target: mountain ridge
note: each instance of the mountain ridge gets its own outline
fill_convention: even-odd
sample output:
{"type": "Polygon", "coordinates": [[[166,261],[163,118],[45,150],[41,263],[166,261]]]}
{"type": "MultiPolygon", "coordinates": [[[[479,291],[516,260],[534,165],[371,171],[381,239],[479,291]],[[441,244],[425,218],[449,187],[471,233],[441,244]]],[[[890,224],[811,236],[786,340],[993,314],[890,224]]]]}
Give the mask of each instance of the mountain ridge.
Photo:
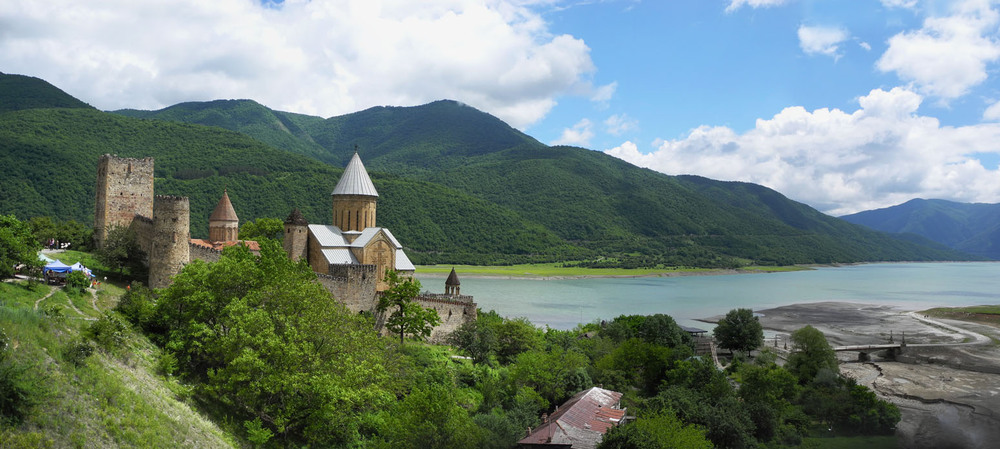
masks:
{"type": "MultiPolygon", "coordinates": [[[[753,262],[768,264],[851,262],[880,260],[949,260],[967,257],[955,252],[919,245],[843,222],[761,186],[664,175],[591,150],[543,144],[486,113],[450,100],[410,107],[378,107],[326,119],[271,110],[251,100],[218,100],[211,102],[183,103],[157,111],[75,112],[59,109],[36,109],[0,114],[1,157],[23,166],[26,152],[53,152],[24,171],[34,176],[64,154],[72,161],[77,187],[70,201],[55,201],[38,191],[29,192],[34,206],[21,195],[14,212],[77,217],[92,199],[78,184],[92,186],[97,151],[120,148],[122,154],[157,158],[156,191],[192,197],[192,223],[198,223],[202,203],[212,205],[227,184],[233,200],[244,220],[267,216],[283,217],[297,204],[311,221],[326,222],[331,183],[356,146],[377,184],[388,185],[379,217],[424,262],[502,263],[600,258],[643,260],[644,264],[722,266],[753,262]]],[[[26,185],[10,175],[0,179],[0,194],[26,185]]]]}

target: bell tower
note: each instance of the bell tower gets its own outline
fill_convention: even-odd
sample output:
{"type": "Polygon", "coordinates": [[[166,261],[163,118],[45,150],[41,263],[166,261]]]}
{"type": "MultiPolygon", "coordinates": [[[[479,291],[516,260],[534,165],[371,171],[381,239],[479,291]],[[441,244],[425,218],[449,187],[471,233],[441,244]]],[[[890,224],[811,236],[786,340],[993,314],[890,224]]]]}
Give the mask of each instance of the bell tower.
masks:
{"type": "Polygon", "coordinates": [[[376,226],[376,203],[378,194],[357,152],[356,151],[332,193],[333,224],[345,232],[359,232],[367,228],[376,226]]]}

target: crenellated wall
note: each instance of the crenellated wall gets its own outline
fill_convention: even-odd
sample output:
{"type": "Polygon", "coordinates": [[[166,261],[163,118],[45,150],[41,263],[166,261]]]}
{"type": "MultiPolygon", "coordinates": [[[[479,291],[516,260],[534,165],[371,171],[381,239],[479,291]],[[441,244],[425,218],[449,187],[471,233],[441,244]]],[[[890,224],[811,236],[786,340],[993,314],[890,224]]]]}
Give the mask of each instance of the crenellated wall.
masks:
{"type": "Polygon", "coordinates": [[[423,293],[415,301],[423,307],[436,310],[441,320],[440,324],[434,328],[428,340],[435,343],[444,342],[448,335],[458,329],[464,323],[476,320],[477,316],[477,305],[474,301],[472,296],[460,295],[450,295],[423,293]]]}
{"type": "Polygon", "coordinates": [[[189,245],[190,260],[201,260],[207,262],[216,262],[221,258],[222,251],[209,247],[197,244],[192,242],[189,245]]]}

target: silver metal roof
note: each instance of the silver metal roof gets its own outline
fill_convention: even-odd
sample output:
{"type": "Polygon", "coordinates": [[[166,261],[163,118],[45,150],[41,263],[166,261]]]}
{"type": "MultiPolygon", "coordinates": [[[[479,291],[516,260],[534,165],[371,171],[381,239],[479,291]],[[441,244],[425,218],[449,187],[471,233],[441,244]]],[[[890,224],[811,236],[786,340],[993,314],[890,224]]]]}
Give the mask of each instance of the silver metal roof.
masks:
{"type": "Polygon", "coordinates": [[[338,248],[334,249],[322,249],[321,251],[328,263],[333,264],[357,264],[359,263],[349,248],[338,248]]]}
{"type": "Polygon", "coordinates": [[[314,224],[310,224],[308,227],[309,231],[316,239],[320,247],[348,247],[349,245],[342,235],[342,231],[337,226],[314,224]]]}
{"type": "Polygon", "coordinates": [[[358,154],[355,153],[333,191],[331,195],[357,195],[378,197],[379,196],[358,154]]]}
{"type": "Polygon", "coordinates": [[[398,271],[415,271],[415,267],[411,261],[409,260],[404,251],[401,248],[396,250],[396,265],[395,269],[398,271]]]}

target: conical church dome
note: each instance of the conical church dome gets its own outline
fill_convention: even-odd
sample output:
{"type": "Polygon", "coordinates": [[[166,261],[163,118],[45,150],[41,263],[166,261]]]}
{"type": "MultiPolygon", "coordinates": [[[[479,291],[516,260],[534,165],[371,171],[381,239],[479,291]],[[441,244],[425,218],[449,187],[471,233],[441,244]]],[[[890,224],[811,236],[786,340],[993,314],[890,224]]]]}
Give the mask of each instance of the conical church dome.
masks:
{"type": "Polygon", "coordinates": [[[357,152],[355,153],[333,191],[331,195],[354,195],[378,197],[379,196],[357,152]]]}
{"type": "Polygon", "coordinates": [[[216,206],[211,215],[209,221],[239,221],[235,211],[229,198],[226,190],[224,190],[224,194],[216,206]]]}

